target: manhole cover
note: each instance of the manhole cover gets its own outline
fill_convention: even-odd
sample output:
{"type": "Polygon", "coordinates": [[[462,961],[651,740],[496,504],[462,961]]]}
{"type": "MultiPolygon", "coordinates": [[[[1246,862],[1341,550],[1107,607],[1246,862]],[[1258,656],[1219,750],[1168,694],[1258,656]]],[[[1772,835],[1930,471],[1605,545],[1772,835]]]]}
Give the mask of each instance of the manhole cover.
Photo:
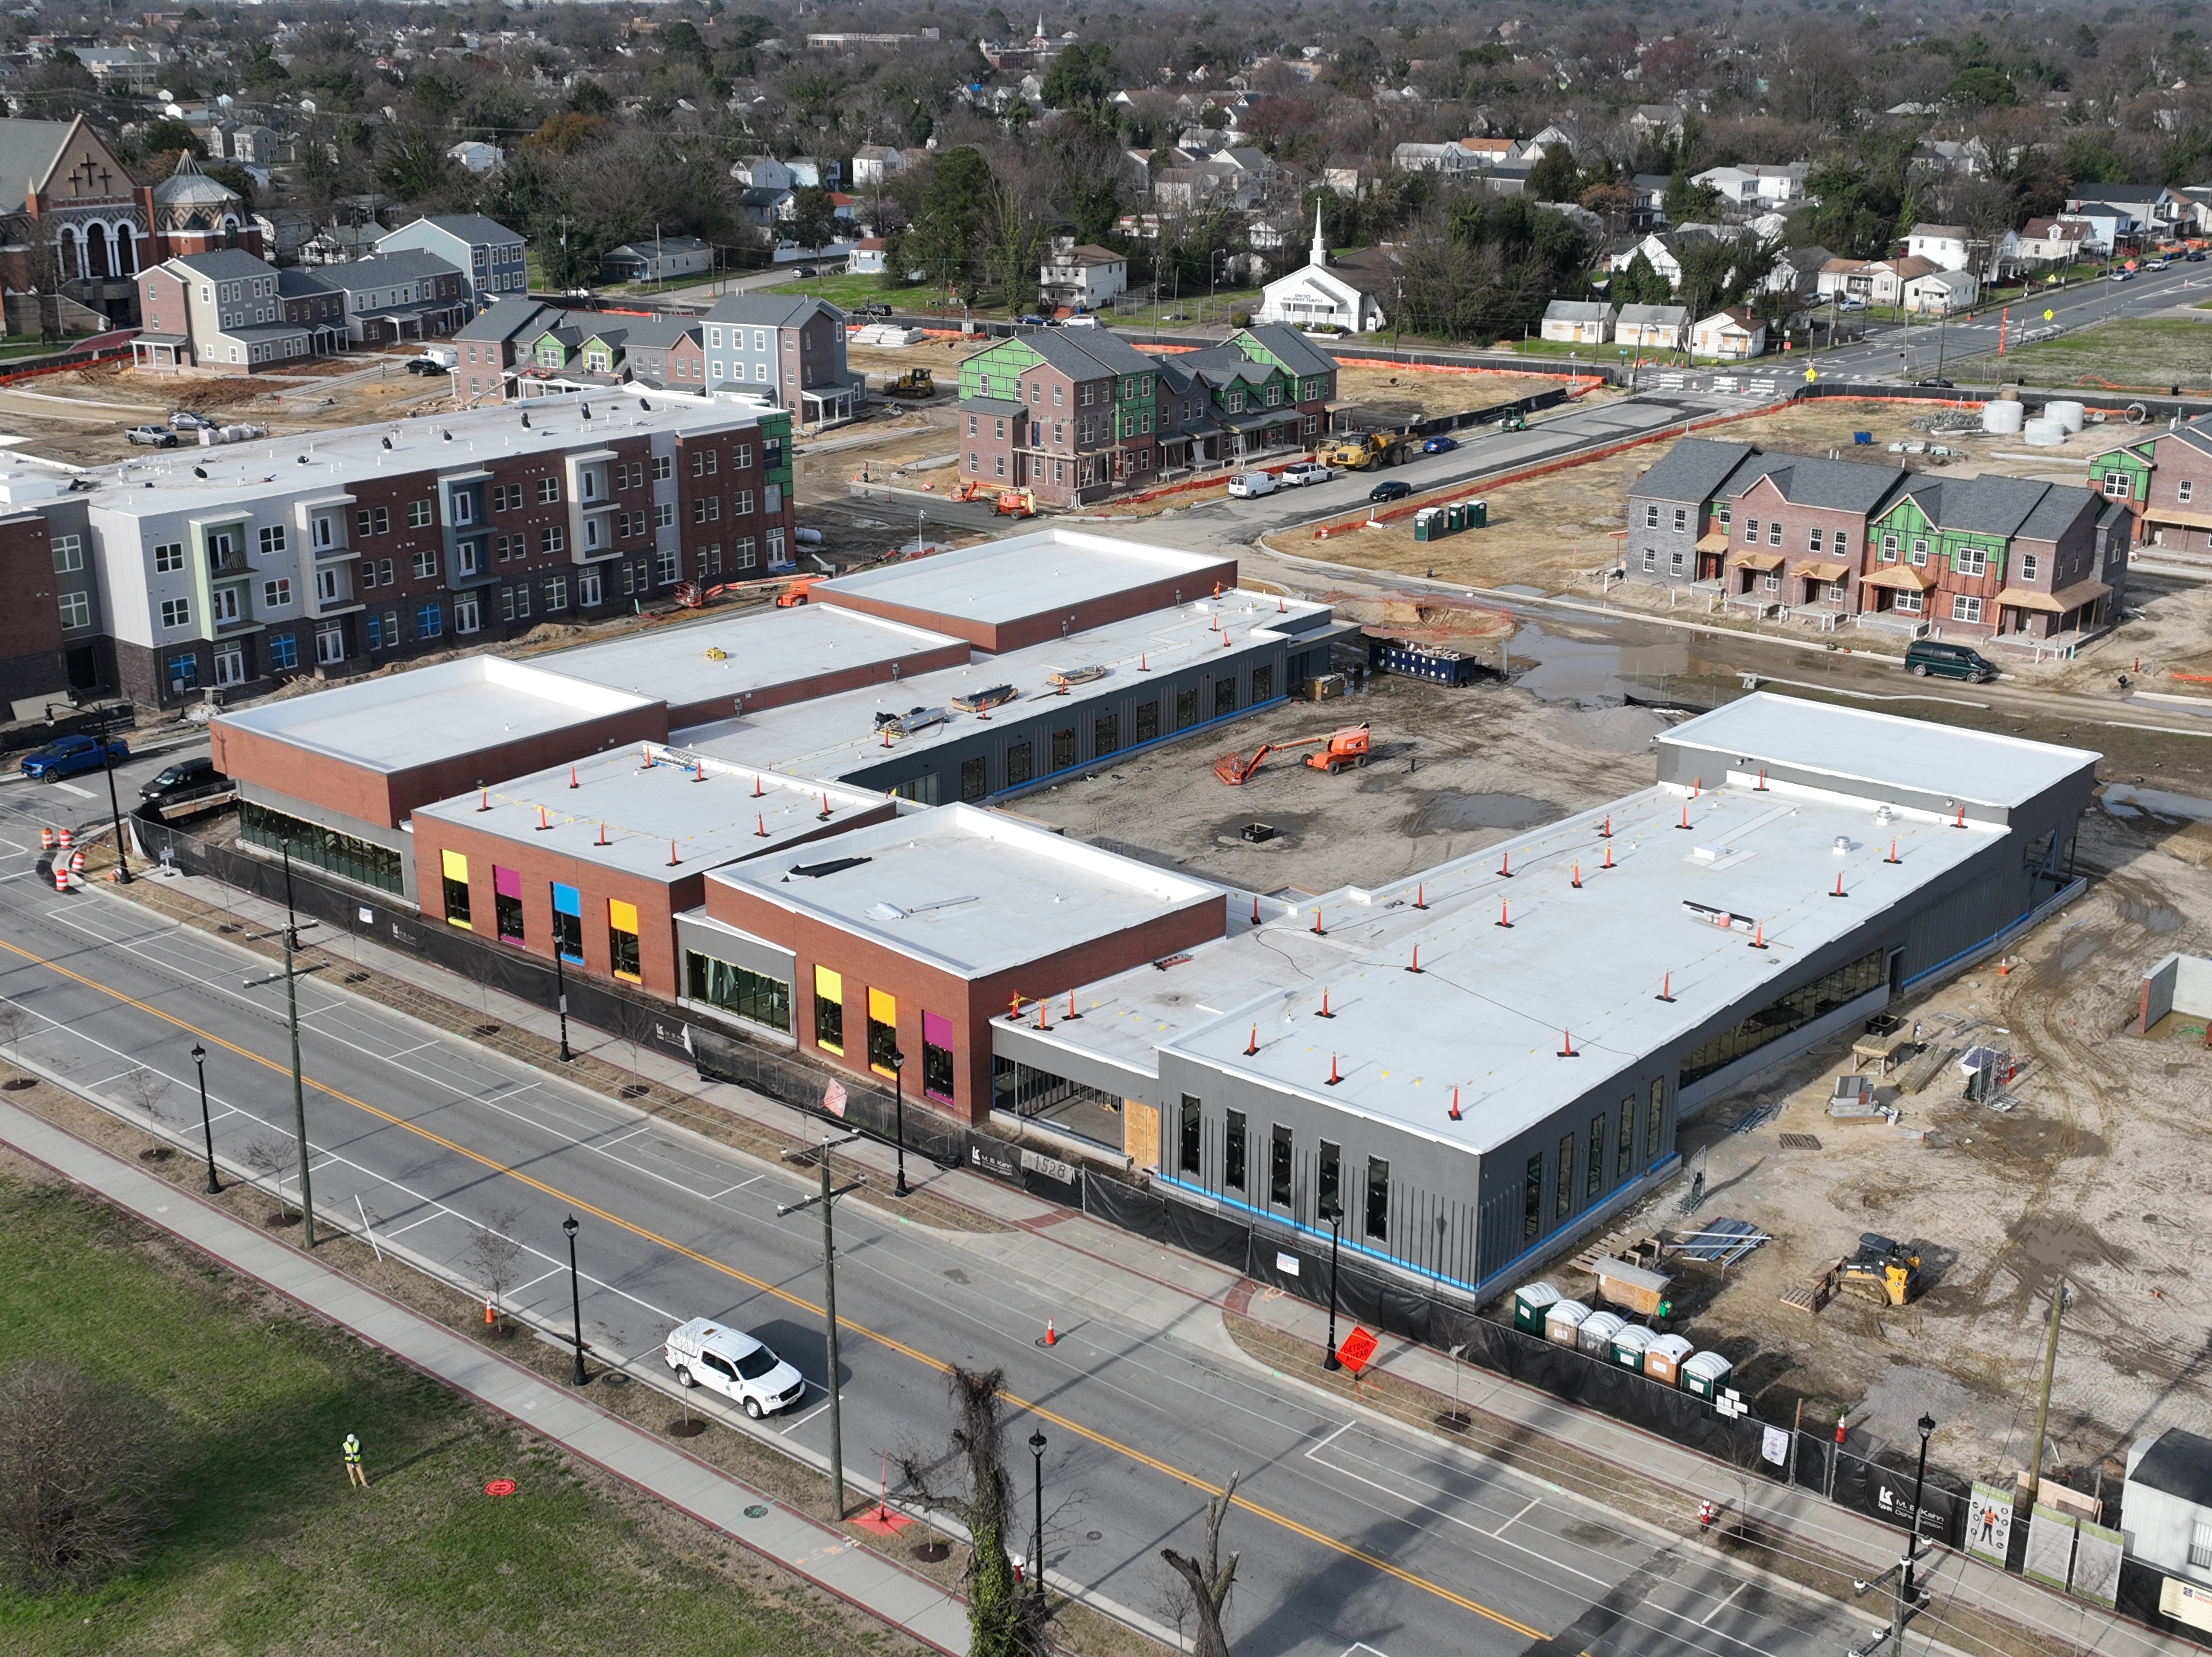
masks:
{"type": "Polygon", "coordinates": [[[633,1100],[645,1096],[650,1090],[648,1086],[638,1084],[628,1084],[620,1089],[620,1096],[626,1100],[633,1100]]]}
{"type": "Polygon", "coordinates": [[[474,1033],[480,1036],[490,1036],[500,1033],[501,1027],[495,1023],[481,1023],[474,1027],[474,1033]]]}
{"type": "Polygon", "coordinates": [[[22,1077],[10,1077],[3,1083],[0,1083],[0,1087],[9,1091],[21,1091],[37,1085],[35,1078],[22,1077]]]}
{"type": "Polygon", "coordinates": [[[769,1510],[765,1504],[754,1503],[747,1506],[744,1510],[744,1516],[756,1519],[767,1516],[769,1510]]]}
{"type": "Polygon", "coordinates": [[[1094,1530],[1086,1533],[1086,1539],[1093,1541],[1103,1539],[1103,1532],[1094,1530]]]}
{"type": "Polygon", "coordinates": [[[486,1495],[495,1497],[504,1497],[514,1494],[519,1487],[514,1479],[501,1478],[488,1481],[483,1488],[486,1495]]]}

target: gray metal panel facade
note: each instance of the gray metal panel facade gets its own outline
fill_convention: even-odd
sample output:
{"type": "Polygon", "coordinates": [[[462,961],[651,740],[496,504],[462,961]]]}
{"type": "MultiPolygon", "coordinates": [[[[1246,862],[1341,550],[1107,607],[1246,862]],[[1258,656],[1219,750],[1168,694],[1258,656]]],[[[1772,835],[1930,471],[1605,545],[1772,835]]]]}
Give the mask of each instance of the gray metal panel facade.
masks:
{"type": "Polygon", "coordinates": [[[729,930],[702,922],[693,916],[681,913],[675,917],[678,950],[692,951],[792,984],[795,978],[794,953],[766,941],[738,935],[729,930]]]}

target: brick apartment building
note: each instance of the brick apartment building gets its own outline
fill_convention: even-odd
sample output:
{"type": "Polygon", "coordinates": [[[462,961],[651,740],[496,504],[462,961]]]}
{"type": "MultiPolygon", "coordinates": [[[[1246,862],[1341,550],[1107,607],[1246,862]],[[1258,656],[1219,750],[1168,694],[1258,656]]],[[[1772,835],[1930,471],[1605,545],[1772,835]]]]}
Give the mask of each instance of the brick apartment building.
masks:
{"type": "Polygon", "coordinates": [[[961,472],[968,480],[1033,491],[1041,503],[1066,507],[1091,503],[1185,470],[1311,445],[1325,430],[1336,383],[1335,363],[1288,326],[1242,330],[1224,344],[1199,352],[1156,355],[1139,351],[1106,329],[1040,331],[999,341],[963,361],[960,368],[961,472]]]}
{"type": "Polygon", "coordinates": [[[1729,604],[1817,622],[1947,637],[2039,643],[2104,631],[2121,613],[2131,520],[2125,507],[2088,489],[1990,475],[1958,479],[1911,472],[1899,467],[1763,452],[1747,444],[1685,438],[1630,486],[1624,566],[1628,580],[1702,588],[1729,604]]]}
{"type": "Polygon", "coordinates": [[[2157,435],[2142,438],[2100,454],[2088,464],[2092,486],[2106,499],[2125,503],[2134,519],[2136,541],[2169,552],[2201,556],[2212,554],[2212,417],[2199,417],[2157,435]]]}
{"type": "Polygon", "coordinates": [[[785,415],[678,400],[647,410],[572,398],[544,400],[527,411],[486,410],[394,428],[318,434],[310,453],[295,440],[228,446],[151,464],[40,511],[87,513],[85,613],[102,612],[112,686],[147,705],[173,706],[211,690],[246,694],[306,672],[330,677],[425,653],[520,635],[544,620],[586,620],[665,599],[678,584],[742,575],[787,560],[793,533],[785,415]]]}

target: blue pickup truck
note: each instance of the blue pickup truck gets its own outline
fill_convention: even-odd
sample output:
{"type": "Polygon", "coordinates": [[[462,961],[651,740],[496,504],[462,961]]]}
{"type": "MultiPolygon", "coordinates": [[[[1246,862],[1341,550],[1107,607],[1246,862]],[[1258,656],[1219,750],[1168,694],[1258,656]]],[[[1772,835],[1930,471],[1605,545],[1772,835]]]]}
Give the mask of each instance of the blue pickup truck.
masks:
{"type": "MultiPolygon", "coordinates": [[[[100,739],[87,735],[74,735],[62,737],[26,756],[20,768],[27,780],[51,782],[103,767],[100,739]]],[[[128,743],[119,737],[107,740],[106,751],[108,758],[118,762],[130,757],[128,743]]]]}

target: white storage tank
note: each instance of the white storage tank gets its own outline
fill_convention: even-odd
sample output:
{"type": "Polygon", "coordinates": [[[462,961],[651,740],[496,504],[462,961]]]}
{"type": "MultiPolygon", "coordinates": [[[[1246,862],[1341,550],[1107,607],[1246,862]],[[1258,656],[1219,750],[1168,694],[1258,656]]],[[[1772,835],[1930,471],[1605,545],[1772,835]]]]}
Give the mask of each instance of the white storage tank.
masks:
{"type": "Polygon", "coordinates": [[[1553,1303],[1547,1311],[1544,1329],[1546,1338],[1553,1343],[1570,1347],[1577,1346],[1579,1326],[1591,1315],[1588,1305],[1575,1301],[1561,1300],[1553,1303]]]}
{"type": "Polygon", "coordinates": [[[1717,1352],[1707,1350],[1698,1352],[1680,1364],[1681,1387],[1695,1395],[1710,1401],[1715,1398],[1732,1370],[1732,1363],[1717,1352]]]}
{"type": "Polygon", "coordinates": [[[2017,434],[2021,432],[2025,418],[2025,406],[2015,400],[1991,402],[1984,404],[1982,410],[1983,430],[1986,433],[2007,435],[2017,434]]]}
{"type": "Polygon", "coordinates": [[[1644,1354],[1644,1370],[1645,1375],[1670,1386],[1680,1386],[1680,1367],[1694,1350],[1692,1344],[1681,1335],[1669,1334],[1656,1337],[1644,1354]]]}
{"type": "Polygon", "coordinates": [[[1613,1361],[1620,1367],[1641,1372],[1644,1357],[1656,1338],[1650,1329],[1643,1326],[1631,1324],[1624,1326],[1613,1337],[1612,1350],[1613,1361]]]}
{"type": "Polygon", "coordinates": [[[1613,1339],[1625,1326],[1626,1320],[1614,1313],[1594,1312],[1582,1322],[1577,1330],[1577,1348],[1585,1354],[1607,1362],[1611,1361],[1613,1339]]]}
{"type": "Polygon", "coordinates": [[[1562,1299],[1557,1289],[1547,1282],[1535,1282],[1516,1290],[1514,1299],[1514,1325],[1519,1330],[1540,1336],[1544,1335],[1549,1309],[1562,1299]]]}
{"type": "Polygon", "coordinates": [[[2021,434],[2026,444],[2031,446],[2051,446],[2063,444],[2069,434],[2064,427],[2055,421],[2045,419],[2026,421],[2021,434]]]}
{"type": "Polygon", "coordinates": [[[2055,422],[2070,434],[2081,431],[2085,424],[2086,409],[2082,403],[2069,400],[2048,402],[2042,411],[2045,420],[2055,422]]]}

